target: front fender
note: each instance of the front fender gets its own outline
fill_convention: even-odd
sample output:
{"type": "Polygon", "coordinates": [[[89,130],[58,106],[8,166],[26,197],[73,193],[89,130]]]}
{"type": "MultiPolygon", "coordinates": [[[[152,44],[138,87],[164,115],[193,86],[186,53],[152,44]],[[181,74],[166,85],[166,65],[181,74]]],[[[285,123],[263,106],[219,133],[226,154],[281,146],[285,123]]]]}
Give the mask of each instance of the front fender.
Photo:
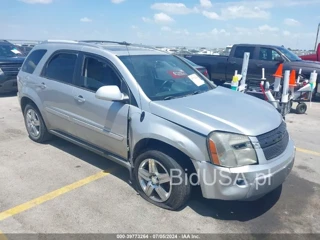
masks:
{"type": "Polygon", "coordinates": [[[185,154],[189,157],[194,160],[203,161],[207,161],[209,158],[206,143],[206,136],[178,125],[167,120],[157,116],[150,113],[146,113],[142,122],[140,118],[140,114],[132,114],[131,121],[132,137],[133,149],[135,149],[136,144],[140,141],[144,139],[154,139],[166,143],[179,150],[185,154]]]}

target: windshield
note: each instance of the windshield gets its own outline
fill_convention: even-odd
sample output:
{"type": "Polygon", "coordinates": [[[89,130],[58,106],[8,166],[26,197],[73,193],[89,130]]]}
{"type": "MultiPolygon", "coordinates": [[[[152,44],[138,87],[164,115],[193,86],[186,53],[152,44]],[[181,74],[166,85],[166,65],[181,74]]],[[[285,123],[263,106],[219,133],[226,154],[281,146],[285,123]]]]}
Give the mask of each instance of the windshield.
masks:
{"type": "Polygon", "coordinates": [[[299,61],[302,59],[297,56],[297,55],[285,48],[280,47],[280,48],[277,49],[279,50],[291,61],[299,61]]]}
{"type": "Polygon", "coordinates": [[[8,58],[13,57],[18,57],[23,55],[14,45],[6,44],[0,44],[0,57],[6,57],[8,58]]]}
{"type": "Polygon", "coordinates": [[[213,85],[209,83],[206,79],[199,75],[193,68],[189,66],[176,56],[170,55],[137,55],[135,56],[119,56],[120,59],[126,66],[135,78],[147,96],[152,100],[168,100],[174,98],[183,97],[188,95],[201,93],[212,89],[213,85]]]}

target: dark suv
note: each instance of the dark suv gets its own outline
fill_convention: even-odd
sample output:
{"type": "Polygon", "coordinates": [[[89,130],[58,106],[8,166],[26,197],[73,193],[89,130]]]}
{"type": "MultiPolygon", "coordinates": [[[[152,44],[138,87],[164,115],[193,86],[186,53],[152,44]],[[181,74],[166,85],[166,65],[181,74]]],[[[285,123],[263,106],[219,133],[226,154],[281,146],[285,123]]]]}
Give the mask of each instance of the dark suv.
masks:
{"type": "Polygon", "coordinates": [[[16,48],[16,46],[9,42],[5,40],[0,40],[0,93],[17,91],[17,75],[20,69],[25,58],[25,55],[20,51],[16,48]]]}

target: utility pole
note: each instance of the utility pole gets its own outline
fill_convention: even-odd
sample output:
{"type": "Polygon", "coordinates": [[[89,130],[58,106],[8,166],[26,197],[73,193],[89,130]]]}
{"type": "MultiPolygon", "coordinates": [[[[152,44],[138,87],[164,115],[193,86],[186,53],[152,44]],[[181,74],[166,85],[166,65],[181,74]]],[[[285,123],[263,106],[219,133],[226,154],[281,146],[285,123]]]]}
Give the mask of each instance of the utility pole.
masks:
{"type": "Polygon", "coordinates": [[[315,52],[317,48],[318,37],[319,33],[320,24],[319,22],[318,26],[316,38],[314,50],[315,52]]]}

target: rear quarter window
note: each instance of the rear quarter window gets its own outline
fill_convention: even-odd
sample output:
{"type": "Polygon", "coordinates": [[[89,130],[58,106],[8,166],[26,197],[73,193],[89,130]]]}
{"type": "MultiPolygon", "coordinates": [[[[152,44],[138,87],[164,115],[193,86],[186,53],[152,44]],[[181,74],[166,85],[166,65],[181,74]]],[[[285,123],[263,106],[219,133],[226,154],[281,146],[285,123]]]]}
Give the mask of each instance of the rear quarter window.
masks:
{"type": "Polygon", "coordinates": [[[36,68],[38,64],[41,60],[47,51],[48,50],[42,49],[38,50],[36,50],[31,53],[24,62],[24,63],[21,70],[30,74],[32,74],[36,68]]]}
{"type": "Polygon", "coordinates": [[[240,58],[242,59],[244,55],[245,52],[249,52],[250,54],[250,59],[254,59],[253,58],[255,47],[245,46],[239,46],[235,48],[234,57],[236,58],[240,58]]]}

